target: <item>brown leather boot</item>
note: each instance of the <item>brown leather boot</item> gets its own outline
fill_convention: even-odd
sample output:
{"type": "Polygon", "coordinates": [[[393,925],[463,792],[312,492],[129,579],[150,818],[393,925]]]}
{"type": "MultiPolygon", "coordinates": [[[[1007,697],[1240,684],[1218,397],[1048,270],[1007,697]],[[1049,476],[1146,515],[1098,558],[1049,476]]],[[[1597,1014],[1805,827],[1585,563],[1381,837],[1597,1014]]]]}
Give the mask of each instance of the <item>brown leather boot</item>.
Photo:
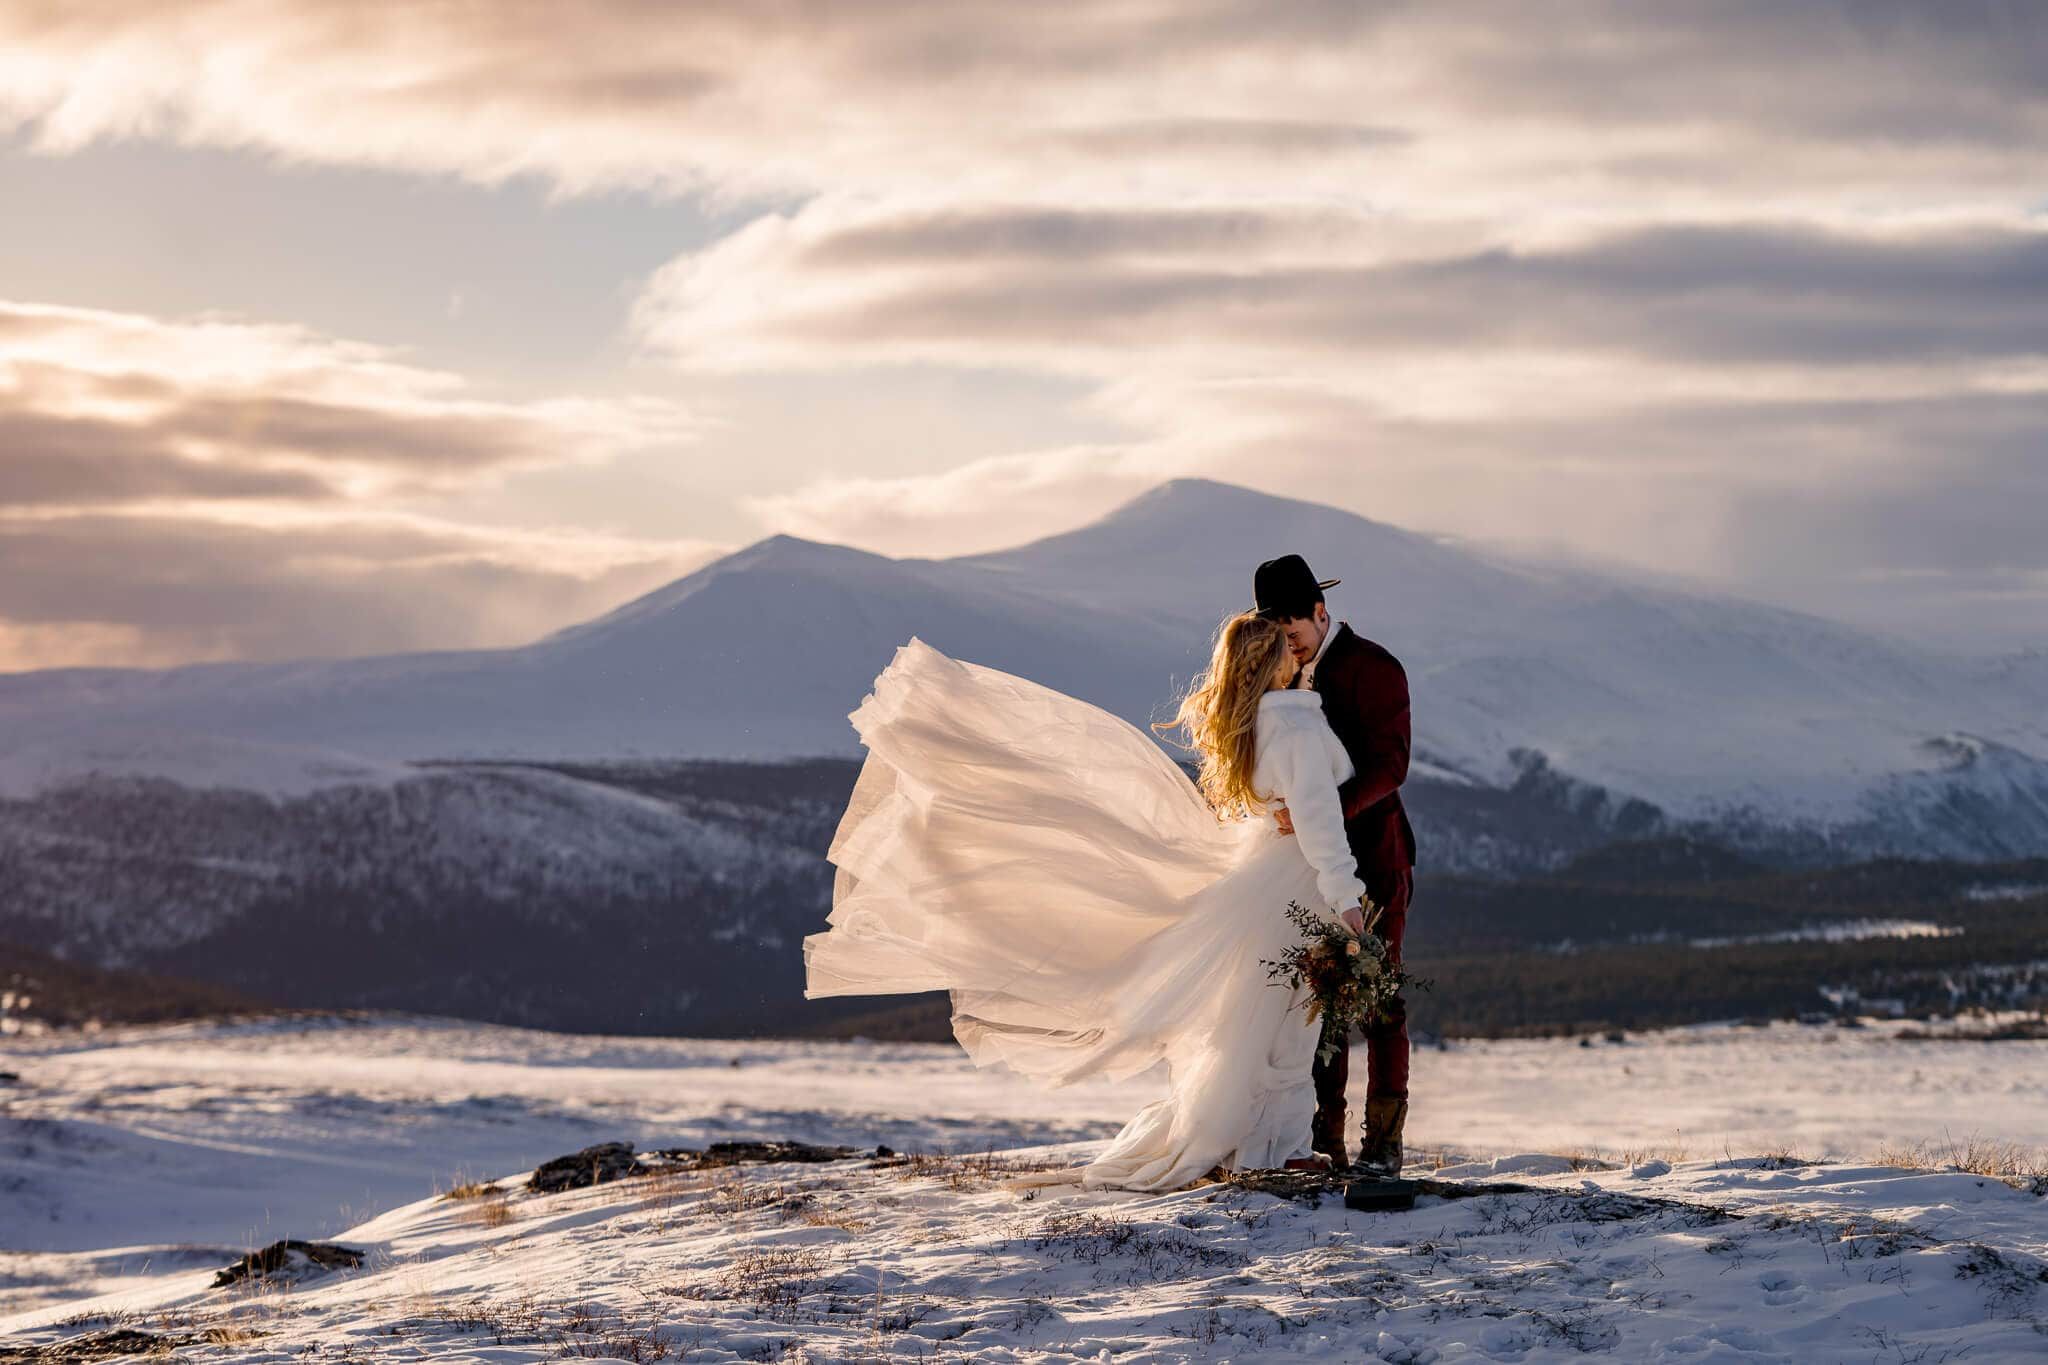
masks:
{"type": "Polygon", "coordinates": [[[1357,1164],[1369,1174],[1390,1178],[1400,1177],[1404,1164],[1402,1141],[1408,1105],[1407,1096],[1374,1096],[1367,1099],[1363,1138],[1357,1164]]]}
{"type": "Polygon", "coordinates": [[[1339,1107],[1333,1112],[1329,1110],[1319,1110],[1312,1125],[1311,1150],[1327,1157],[1335,1167],[1345,1166],[1344,1113],[1339,1107]]]}
{"type": "Polygon", "coordinates": [[[1319,1050],[1312,1069],[1317,1105],[1311,1128],[1311,1149],[1328,1156],[1337,1168],[1347,1165],[1346,1142],[1347,1117],[1346,1092],[1348,1077],[1349,1048],[1347,1040],[1339,1040],[1329,1061],[1325,1064],[1319,1050]]]}

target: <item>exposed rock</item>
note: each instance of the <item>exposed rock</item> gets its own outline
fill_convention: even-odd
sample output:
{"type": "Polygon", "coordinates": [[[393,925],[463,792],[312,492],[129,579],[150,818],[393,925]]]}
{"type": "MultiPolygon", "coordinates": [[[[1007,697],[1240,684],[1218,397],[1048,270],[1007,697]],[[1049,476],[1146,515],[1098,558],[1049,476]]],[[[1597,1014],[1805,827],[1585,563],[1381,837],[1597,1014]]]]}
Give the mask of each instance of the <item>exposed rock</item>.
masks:
{"type": "Polygon", "coordinates": [[[247,1278],[266,1278],[277,1276],[296,1280],[322,1274],[334,1269],[360,1266],[365,1256],[361,1250],[340,1245],[287,1239],[276,1242],[258,1251],[252,1252],[217,1273],[212,1287],[222,1287],[247,1278]]]}
{"type": "Polygon", "coordinates": [[[1218,1183],[1311,1204],[1318,1203],[1325,1193],[1343,1194],[1347,1178],[1343,1172],[1278,1168],[1229,1171],[1213,1171],[1199,1183],[1218,1183]]]}
{"type": "Polygon", "coordinates": [[[864,1152],[850,1147],[824,1146],[788,1141],[728,1141],[715,1143],[704,1149],[673,1148],[652,1150],[647,1156],[658,1159],[663,1169],[705,1169],[748,1164],[793,1163],[820,1163],[866,1156],[881,1158],[895,1155],[891,1150],[880,1146],[872,1152],[864,1152]]]}
{"type": "Polygon", "coordinates": [[[553,1193],[661,1171],[688,1171],[756,1164],[793,1163],[820,1163],[867,1157],[878,1160],[895,1158],[895,1153],[885,1146],[868,1151],[847,1147],[818,1145],[793,1141],[718,1141],[703,1149],[680,1147],[654,1149],[636,1156],[631,1143],[617,1141],[597,1144],[537,1166],[526,1187],[540,1193],[553,1193]]]}
{"type": "Polygon", "coordinates": [[[170,1336],[128,1328],[122,1328],[49,1343],[40,1346],[0,1347],[0,1362],[10,1365],[58,1365],[70,1362],[106,1360],[124,1356],[166,1353],[193,1340],[190,1336],[170,1336]]]}
{"type": "Polygon", "coordinates": [[[156,1333],[132,1328],[113,1329],[31,1346],[0,1346],[0,1365],[68,1365],[136,1356],[169,1357],[176,1349],[189,1345],[235,1346],[269,1334],[243,1326],[208,1328],[194,1335],[156,1333]]]}
{"type": "Polygon", "coordinates": [[[549,1160],[535,1169],[528,1182],[528,1189],[542,1193],[554,1193],[608,1182],[647,1172],[634,1155],[632,1143],[614,1141],[592,1145],[574,1153],[549,1160]]]}

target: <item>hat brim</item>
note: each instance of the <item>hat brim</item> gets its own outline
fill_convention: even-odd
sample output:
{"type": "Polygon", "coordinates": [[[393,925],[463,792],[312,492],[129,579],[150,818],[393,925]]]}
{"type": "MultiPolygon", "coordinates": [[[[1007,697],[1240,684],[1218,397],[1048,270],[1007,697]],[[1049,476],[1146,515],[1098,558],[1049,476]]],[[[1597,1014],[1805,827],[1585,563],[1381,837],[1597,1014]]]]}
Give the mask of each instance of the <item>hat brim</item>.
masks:
{"type": "MultiPolygon", "coordinates": [[[[1256,614],[1271,617],[1277,615],[1277,608],[1261,608],[1256,603],[1249,610],[1256,614]]],[[[1318,580],[1317,585],[1319,592],[1341,584],[1341,579],[1331,579],[1329,580],[1318,580]]]]}

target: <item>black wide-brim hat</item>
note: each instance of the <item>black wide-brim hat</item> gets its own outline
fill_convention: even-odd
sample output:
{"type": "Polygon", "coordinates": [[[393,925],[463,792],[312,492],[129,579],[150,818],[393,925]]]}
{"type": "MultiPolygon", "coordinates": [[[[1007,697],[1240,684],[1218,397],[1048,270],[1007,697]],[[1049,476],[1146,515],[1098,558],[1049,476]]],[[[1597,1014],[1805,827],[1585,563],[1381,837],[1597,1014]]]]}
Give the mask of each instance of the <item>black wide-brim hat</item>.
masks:
{"type": "Polygon", "coordinates": [[[1323,590],[1339,585],[1340,579],[1318,580],[1300,554],[1289,554],[1261,563],[1254,574],[1255,611],[1270,617],[1306,615],[1323,590]]]}

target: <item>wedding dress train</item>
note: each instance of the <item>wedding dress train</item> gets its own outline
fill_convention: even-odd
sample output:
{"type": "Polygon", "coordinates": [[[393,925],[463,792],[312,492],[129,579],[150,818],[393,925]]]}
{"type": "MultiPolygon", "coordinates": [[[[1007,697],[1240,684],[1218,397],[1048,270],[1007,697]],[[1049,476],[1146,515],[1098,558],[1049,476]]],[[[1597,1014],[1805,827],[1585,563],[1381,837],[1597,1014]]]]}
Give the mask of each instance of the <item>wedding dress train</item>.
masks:
{"type": "Polygon", "coordinates": [[[1262,959],[1277,959],[1299,933],[1285,915],[1290,899],[1334,915],[1364,892],[1343,834],[1335,786],[1352,771],[1312,692],[1270,692],[1260,700],[1257,784],[1286,798],[1298,835],[1281,837],[1267,818],[1219,822],[1186,774],[1140,729],[1090,704],[1007,673],[953,659],[913,638],[850,717],[869,752],[828,854],[837,870],[828,930],[804,939],[808,997],[949,990],[954,1034],[978,1066],[1004,1065],[1054,1088],[1096,1075],[1121,1079],[1166,1062],[1169,1093],[1138,1111],[1094,1161],[1053,1177],[1096,1187],[1172,1189],[1211,1170],[1275,1166],[1307,1151],[1315,1102],[1310,1070],[1319,1029],[1306,1018],[1304,993],[1270,981],[1262,959]]]}

